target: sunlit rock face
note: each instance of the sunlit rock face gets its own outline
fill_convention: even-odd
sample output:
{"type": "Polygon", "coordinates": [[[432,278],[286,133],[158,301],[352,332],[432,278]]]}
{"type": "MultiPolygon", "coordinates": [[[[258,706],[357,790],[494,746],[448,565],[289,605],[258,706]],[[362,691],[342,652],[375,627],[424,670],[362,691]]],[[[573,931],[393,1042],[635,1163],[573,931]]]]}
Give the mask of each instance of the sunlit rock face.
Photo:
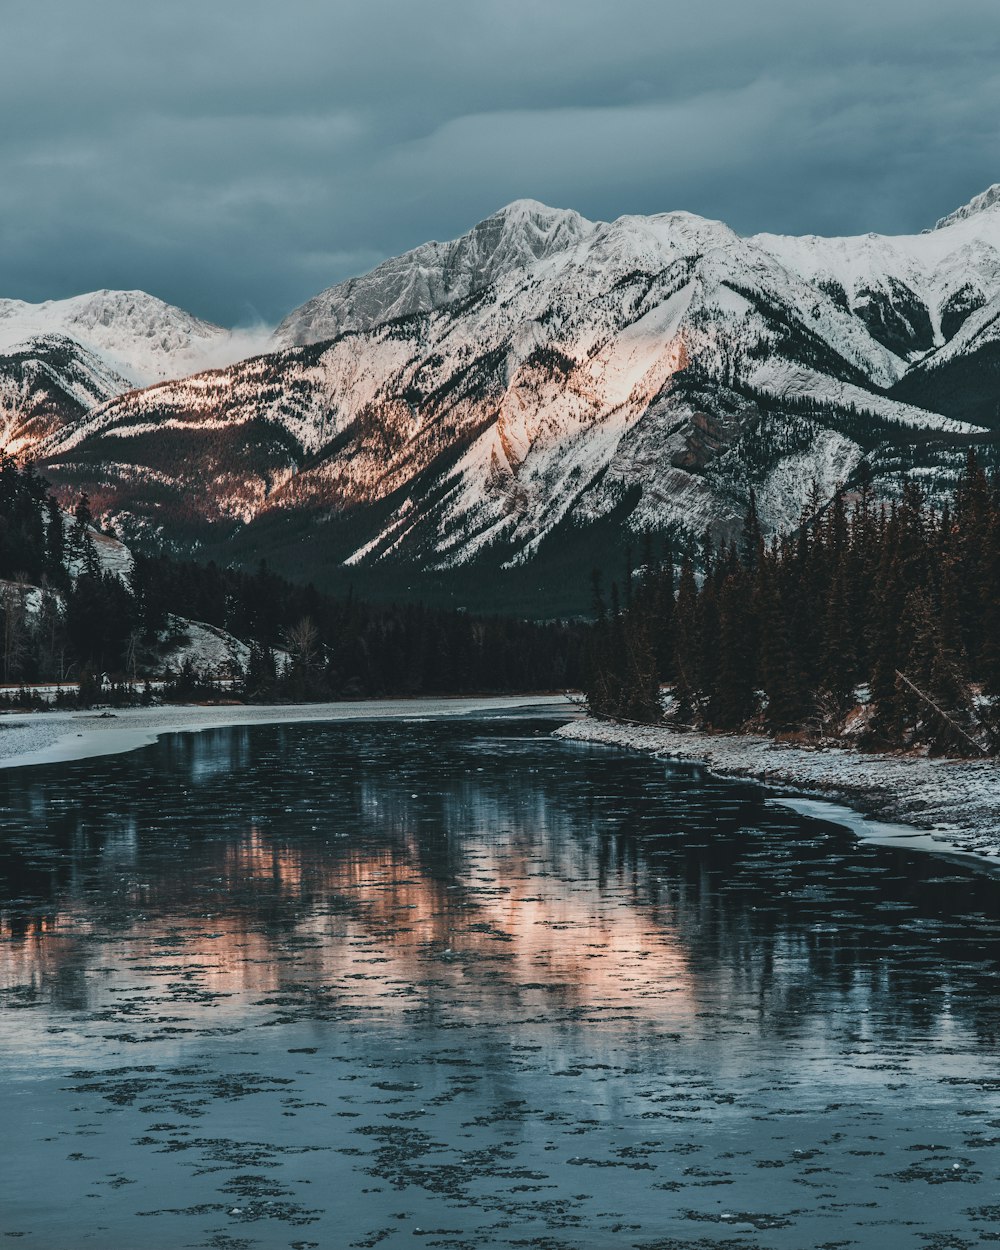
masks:
{"type": "Polygon", "coordinates": [[[8,455],[17,456],[28,453],[47,438],[75,424],[92,409],[129,389],[130,383],[98,356],[64,335],[47,334],[21,342],[0,356],[0,449],[8,455]]]}
{"type": "Polygon", "coordinates": [[[988,194],[923,235],[893,238],[739,237],[724,224],[679,212],[600,223],[530,201],[517,201],[450,243],[430,243],[318,295],[286,318],[262,354],[224,368],[114,396],[39,434],[34,452],[63,491],[99,490],[101,509],[132,533],[153,529],[194,542],[262,525],[271,537],[312,527],[329,560],[350,566],[397,560],[431,568],[528,562],[547,544],[612,523],[621,530],[733,535],[752,486],[770,531],[795,524],[811,495],[828,495],[866,460],[878,489],[895,490],[902,470],[917,469],[932,492],[950,486],[972,435],[986,438],[998,419],[990,380],[1000,361],[1000,204],[988,194]]]}
{"type": "Polygon", "coordinates": [[[40,443],[83,418],[94,409],[130,391],[168,379],[183,377],[205,368],[230,364],[257,349],[264,340],[260,332],[227,330],[204,321],[143,292],[104,290],[70,298],[35,304],[0,298],[0,449],[11,456],[31,455],[40,443]]]}

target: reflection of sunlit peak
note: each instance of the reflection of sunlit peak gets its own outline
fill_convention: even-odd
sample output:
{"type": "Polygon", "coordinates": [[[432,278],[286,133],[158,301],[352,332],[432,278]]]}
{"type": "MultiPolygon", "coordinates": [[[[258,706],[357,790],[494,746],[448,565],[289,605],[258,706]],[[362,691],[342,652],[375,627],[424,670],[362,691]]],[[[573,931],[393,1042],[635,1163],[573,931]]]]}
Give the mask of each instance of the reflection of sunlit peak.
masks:
{"type": "Polygon", "coordinates": [[[571,841],[535,840],[535,831],[518,826],[506,812],[508,833],[491,841],[474,843],[468,856],[458,853],[455,875],[439,876],[423,862],[421,842],[414,834],[384,843],[335,844],[335,851],[286,842],[255,826],[226,847],[216,893],[166,894],[158,908],[155,881],[134,927],[80,947],[76,913],[38,921],[33,935],[15,936],[0,952],[5,982],[42,984],[57,976],[61,959],[119,968],[114,978],[86,982],[89,994],[109,994],[138,975],[158,988],[183,985],[180,1002],[170,1002],[171,1015],[179,1019],[198,1011],[192,992],[220,996],[213,1009],[217,1019],[247,1011],[240,993],[279,994],[285,981],[319,983],[354,1009],[391,1014],[414,1009],[414,986],[435,1000],[448,983],[452,1012],[480,1011],[484,995],[502,1013],[547,1011],[558,1006],[615,1007],[660,1017],[667,992],[671,1018],[694,1010],[682,946],[645,906],[636,906],[630,881],[604,892],[581,888],[589,870],[571,841]],[[280,902],[299,909],[292,923],[272,932],[258,915],[252,899],[262,887],[269,908],[280,902]],[[295,934],[294,957],[283,948],[291,931],[295,934]],[[638,977],[647,982],[642,993],[635,992],[638,977]],[[50,929],[59,930],[59,940],[49,940],[50,929]]]}
{"type": "Polygon", "coordinates": [[[274,842],[266,838],[256,826],[252,826],[247,835],[226,848],[226,874],[235,885],[241,882],[271,883],[283,893],[298,894],[303,887],[303,861],[301,851],[274,842]]]}

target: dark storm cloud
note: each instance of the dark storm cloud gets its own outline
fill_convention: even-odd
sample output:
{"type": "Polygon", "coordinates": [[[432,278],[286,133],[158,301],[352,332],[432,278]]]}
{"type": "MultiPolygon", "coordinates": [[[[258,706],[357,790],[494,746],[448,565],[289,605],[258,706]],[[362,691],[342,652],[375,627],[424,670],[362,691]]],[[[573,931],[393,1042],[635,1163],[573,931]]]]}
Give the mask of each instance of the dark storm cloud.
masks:
{"type": "Polygon", "coordinates": [[[219,321],[274,319],[317,290],[430,237],[450,238],[510,199],[528,195],[599,218],[681,208],[724,219],[739,231],[843,232],[919,229],[1000,177],[1000,29],[994,0],[956,0],[950,7],[921,0],[849,0],[822,6],[798,0],[702,0],[698,5],[660,0],[284,0],[177,0],[152,6],[123,0],[6,0],[0,14],[0,295],[40,300],[104,286],[141,287],[219,321]]]}

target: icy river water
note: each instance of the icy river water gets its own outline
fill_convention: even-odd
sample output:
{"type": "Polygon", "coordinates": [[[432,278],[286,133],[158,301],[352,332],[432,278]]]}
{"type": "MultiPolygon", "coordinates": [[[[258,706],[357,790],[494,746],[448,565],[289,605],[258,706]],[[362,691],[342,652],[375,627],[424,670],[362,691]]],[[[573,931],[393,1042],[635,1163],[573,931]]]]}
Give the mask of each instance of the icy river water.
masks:
{"type": "Polygon", "coordinates": [[[858,842],[848,831],[775,807],[758,788],[712,779],[696,769],[550,738],[550,720],[487,720],[245,727],[169,737],[131,754],[0,775],[0,1244],[30,1250],[320,1247],[707,1250],[714,1248],[956,1250],[1000,1242],[1000,880],[933,857],[858,842]]]}

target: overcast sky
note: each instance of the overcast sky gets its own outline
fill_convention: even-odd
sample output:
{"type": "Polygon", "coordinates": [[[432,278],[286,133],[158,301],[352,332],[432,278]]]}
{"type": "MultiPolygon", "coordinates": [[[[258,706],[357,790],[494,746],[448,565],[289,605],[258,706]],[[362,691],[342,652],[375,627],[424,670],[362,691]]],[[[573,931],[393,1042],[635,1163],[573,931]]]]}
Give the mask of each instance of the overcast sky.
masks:
{"type": "Polygon", "coordinates": [[[1000,178],[1000,17],[996,0],[697,0],[88,0],[0,0],[0,296],[42,301],[102,287],[142,288],[223,324],[273,321],[318,290],[430,238],[452,238],[512,198],[531,197],[599,219],[682,208],[725,220],[737,230],[831,233],[919,230],[1000,178]]]}

